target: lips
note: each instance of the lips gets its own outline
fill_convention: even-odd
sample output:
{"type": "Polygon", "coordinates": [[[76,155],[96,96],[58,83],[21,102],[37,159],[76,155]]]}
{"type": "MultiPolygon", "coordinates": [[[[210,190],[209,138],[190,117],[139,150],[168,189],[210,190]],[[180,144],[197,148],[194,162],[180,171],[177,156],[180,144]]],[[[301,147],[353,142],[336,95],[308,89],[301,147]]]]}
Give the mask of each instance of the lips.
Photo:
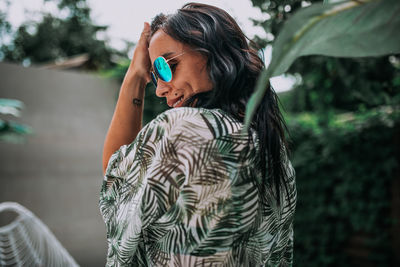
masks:
{"type": "Polygon", "coordinates": [[[167,102],[168,106],[172,107],[180,107],[182,105],[184,96],[182,94],[182,96],[172,99],[168,100],[167,102]],[[180,99],[181,101],[175,106],[173,105],[178,102],[180,99]]]}

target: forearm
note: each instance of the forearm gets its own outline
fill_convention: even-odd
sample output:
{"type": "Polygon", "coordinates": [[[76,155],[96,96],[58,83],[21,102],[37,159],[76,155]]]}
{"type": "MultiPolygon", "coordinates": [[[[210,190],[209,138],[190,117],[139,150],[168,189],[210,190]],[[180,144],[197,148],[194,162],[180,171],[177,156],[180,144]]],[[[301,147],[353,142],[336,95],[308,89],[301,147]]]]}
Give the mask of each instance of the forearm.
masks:
{"type": "Polygon", "coordinates": [[[103,150],[103,173],[104,175],[110,156],[123,145],[131,143],[136,137],[142,126],[142,119],[144,102],[144,98],[146,82],[140,75],[128,72],[125,77],[121,87],[118,99],[110,125],[105,140],[103,150]],[[137,99],[141,101],[141,105],[135,104],[133,103],[133,99],[137,99]]]}

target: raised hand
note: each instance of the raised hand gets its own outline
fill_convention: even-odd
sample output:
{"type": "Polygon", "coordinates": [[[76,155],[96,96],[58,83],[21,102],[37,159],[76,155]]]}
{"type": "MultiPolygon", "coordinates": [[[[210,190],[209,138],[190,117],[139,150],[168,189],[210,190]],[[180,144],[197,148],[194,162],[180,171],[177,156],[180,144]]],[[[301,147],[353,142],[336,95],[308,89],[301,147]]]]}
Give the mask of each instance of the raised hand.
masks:
{"type": "Polygon", "coordinates": [[[135,48],[131,62],[128,71],[129,74],[137,75],[141,78],[145,80],[147,83],[151,81],[150,72],[151,64],[148,51],[150,31],[150,27],[149,23],[145,22],[140,38],[135,48]]]}

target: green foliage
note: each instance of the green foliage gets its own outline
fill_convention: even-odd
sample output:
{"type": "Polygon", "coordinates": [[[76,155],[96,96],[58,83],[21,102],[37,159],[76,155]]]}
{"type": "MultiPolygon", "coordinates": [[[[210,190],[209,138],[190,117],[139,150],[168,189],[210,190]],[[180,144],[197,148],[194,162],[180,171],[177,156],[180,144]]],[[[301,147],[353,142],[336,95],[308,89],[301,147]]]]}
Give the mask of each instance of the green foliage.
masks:
{"type": "MultiPolygon", "coordinates": [[[[287,111],[292,112],[314,111],[327,112],[332,109],[338,109],[344,111],[356,111],[360,109],[395,103],[399,103],[400,82],[400,60],[398,55],[392,55],[388,57],[370,58],[338,58],[318,56],[305,56],[297,59],[287,71],[292,74],[301,74],[303,80],[291,91],[286,93],[281,98],[287,111]]],[[[273,36],[277,36],[285,21],[292,16],[294,12],[301,8],[302,3],[310,4],[321,1],[312,1],[292,0],[288,1],[268,0],[252,0],[253,4],[269,14],[270,19],[263,21],[255,21],[255,25],[262,25],[267,33],[273,36]]],[[[266,38],[265,43],[271,44],[271,40],[266,38]]]]}
{"type": "MultiPolygon", "coordinates": [[[[8,15],[6,11],[0,10],[0,44],[4,43],[3,42],[3,39],[5,35],[10,33],[11,31],[11,25],[8,21],[7,19],[7,15],[8,15]]],[[[0,0],[0,5],[2,4],[8,9],[10,4],[9,1],[4,0],[0,0]]]]}
{"type": "Polygon", "coordinates": [[[279,31],[280,31],[285,21],[292,16],[293,12],[301,8],[302,2],[307,3],[312,3],[321,2],[321,0],[306,1],[300,0],[251,0],[253,6],[258,7],[263,13],[267,13],[268,15],[267,19],[260,21],[256,20],[252,20],[255,26],[261,26],[265,29],[267,33],[271,34],[273,38],[263,39],[257,36],[256,35],[255,41],[264,48],[268,44],[272,44],[279,31]]]}
{"type": "MultiPolygon", "coordinates": [[[[288,123],[291,140],[292,161],[297,173],[298,202],[295,219],[294,266],[393,266],[395,256],[390,245],[394,238],[389,231],[396,218],[391,217],[390,209],[397,208],[392,206],[390,188],[399,170],[399,150],[398,137],[400,133],[399,121],[400,85],[400,65],[399,54],[389,56],[361,58],[338,58],[322,56],[304,56],[295,60],[287,71],[292,74],[300,74],[303,80],[292,90],[279,95],[286,112],[284,117],[288,123]]],[[[263,26],[267,33],[275,37],[256,41],[267,44],[273,43],[287,20],[303,5],[322,1],[281,0],[252,0],[253,4],[269,15],[265,21],[255,21],[255,24],[263,26]]],[[[368,40],[361,37],[357,43],[362,45],[368,40]]],[[[375,22],[371,17],[364,25],[375,22]]],[[[379,34],[372,35],[380,42],[379,34]]],[[[391,11],[397,11],[392,5],[391,11]]],[[[384,20],[391,16],[385,15],[384,20]]]]}
{"type": "MultiPolygon", "coordinates": [[[[388,57],[348,59],[317,56],[302,58],[293,64],[290,71],[295,72],[300,72],[302,75],[302,83],[298,85],[295,89],[285,94],[285,96],[282,100],[287,110],[293,112],[310,111],[325,112],[332,109],[344,111],[354,111],[372,108],[382,105],[395,105],[400,102],[400,85],[398,81],[400,78],[400,69],[393,66],[388,57]]],[[[396,55],[389,58],[397,59],[396,55]]]]}
{"type": "Polygon", "coordinates": [[[400,35],[394,33],[400,26],[400,18],[396,13],[400,6],[400,2],[396,0],[371,0],[369,1],[347,1],[314,5],[296,12],[283,26],[273,45],[271,62],[259,78],[254,93],[250,99],[246,109],[246,128],[247,128],[266,90],[266,84],[270,78],[284,73],[298,57],[306,55],[320,55],[348,57],[360,57],[384,55],[396,53],[400,53],[400,35]]]}
{"type": "Polygon", "coordinates": [[[13,62],[42,63],[57,60],[76,55],[87,53],[89,56],[88,69],[110,68],[113,64],[111,60],[112,54],[119,54],[109,47],[104,40],[99,40],[97,37],[98,33],[103,32],[107,29],[107,26],[102,26],[94,25],[90,16],[90,9],[87,5],[85,0],[52,0],[58,2],[58,7],[69,15],[65,18],[56,17],[51,14],[44,14],[42,20],[38,22],[34,21],[26,22],[19,26],[16,32],[13,36],[11,44],[3,45],[0,50],[3,55],[4,60],[13,62]]]}
{"type": "Polygon", "coordinates": [[[23,102],[19,101],[20,100],[12,99],[0,98],[0,114],[5,115],[12,115],[16,117],[19,117],[22,109],[24,108],[24,106],[23,102]]]}
{"type": "MultiPolygon", "coordinates": [[[[25,136],[33,132],[30,127],[13,121],[0,119],[0,141],[14,143],[23,143],[25,140],[25,136]]],[[[7,115],[12,115],[19,118],[22,108],[23,110],[24,105],[20,100],[0,98],[0,114],[4,116],[7,115]]]]}
{"type": "Polygon", "coordinates": [[[149,83],[146,87],[146,92],[144,104],[143,125],[147,124],[149,122],[153,119],[158,115],[163,112],[169,108],[164,98],[162,99],[156,96],[155,92],[155,88],[153,84],[149,83]]]}
{"type": "Polygon", "coordinates": [[[391,195],[390,190],[395,174],[399,169],[398,155],[400,151],[395,145],[395,139],[400,133],[400,110],[388,107],[362,112],[345,114],[334,116],[327,126],[321,126],[318,122],[320,116],[310,113],[304,113],[288,117],[288,122],[293,142],[293,163],[297,176],[298,198],[295,222],[295,265],[318,266],[352,266],[348,252],[353,245],[351,240],[358,237],[362,240],[357,248],[366,247],[368,254],[365,260],[375,266],[390,266],[394,256],[389,246],[391,242],[389,231],[394,220],[390,216],[391,195]]]}

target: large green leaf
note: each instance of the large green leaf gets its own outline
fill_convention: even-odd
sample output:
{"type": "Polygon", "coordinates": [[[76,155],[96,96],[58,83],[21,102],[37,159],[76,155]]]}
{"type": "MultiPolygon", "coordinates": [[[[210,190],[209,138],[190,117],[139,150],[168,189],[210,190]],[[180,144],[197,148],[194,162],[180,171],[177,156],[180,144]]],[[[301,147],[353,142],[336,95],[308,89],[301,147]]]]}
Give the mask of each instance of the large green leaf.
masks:
{"type": "Polygon", "coordinates": [[[378,56],[400,53],[400,0],[368,0],[346,1],[337,2],[331,0],[316,4],[300,10],[287,21],[274,42],[271,62],[267,69],[264,69],[258,80],[254,93],[250,99],[246,109],[245,129],[247,129],[260,102],[266,90],[266,85],[270,78],[284,73],[298,57],[306,55],[322,55],[340,57],[355,57],[378,56]]]}

